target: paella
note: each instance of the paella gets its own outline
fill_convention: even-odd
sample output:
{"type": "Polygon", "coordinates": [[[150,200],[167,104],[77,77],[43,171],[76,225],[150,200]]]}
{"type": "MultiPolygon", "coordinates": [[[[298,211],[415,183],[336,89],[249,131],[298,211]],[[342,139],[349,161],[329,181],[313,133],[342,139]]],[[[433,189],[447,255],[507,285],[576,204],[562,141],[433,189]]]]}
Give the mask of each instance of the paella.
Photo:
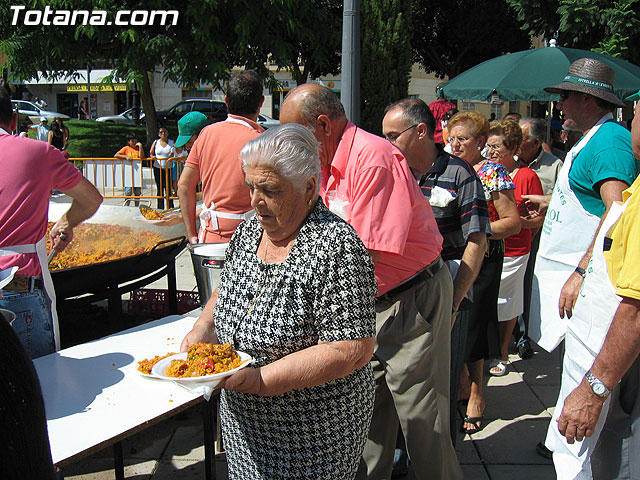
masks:
{"type": "MultiPolygon", "coordinates": [[[[137,230],[130,227],[110,224],[94,224],[86,223],[75,227],[73,231],[73,239],[66,249],[56,255],[49,266],[49,270],[55,270],[81,266],[129,257],[150,251],[157,243],[162,241],[163,237],[158,232],[137,230]]],[[[47,251],[51,249],[50,239],[48,234],[54,223],[49,221],[47,233],[47,251]]]]}

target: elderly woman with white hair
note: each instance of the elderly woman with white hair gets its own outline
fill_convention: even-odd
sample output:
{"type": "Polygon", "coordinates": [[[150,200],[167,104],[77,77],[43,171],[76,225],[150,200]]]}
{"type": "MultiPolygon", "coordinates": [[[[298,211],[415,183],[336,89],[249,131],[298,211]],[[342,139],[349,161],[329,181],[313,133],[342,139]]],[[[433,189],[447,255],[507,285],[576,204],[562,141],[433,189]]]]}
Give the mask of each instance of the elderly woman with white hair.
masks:
{"type": "Polygon", "coordinates": [[[320,168],[317,142],[311,132],[301,125],[287,124],[267,131],[247,144],[240,154],[256,217],[240,224],[230,242],[220,284],[192,329],[183,340],[182,351],[195,342],[230,343],[238,350],[247,352],[256,359],[255,363],[227,378],[221,396],[221,418],[230,479],[350,479],[354,477],[367,435],[373,407],[374,383],[370,361],[374,347],[375,321],[374,301],[377,290],[372,260],[352,227],[328,210],[318,197],[320,168]]]}

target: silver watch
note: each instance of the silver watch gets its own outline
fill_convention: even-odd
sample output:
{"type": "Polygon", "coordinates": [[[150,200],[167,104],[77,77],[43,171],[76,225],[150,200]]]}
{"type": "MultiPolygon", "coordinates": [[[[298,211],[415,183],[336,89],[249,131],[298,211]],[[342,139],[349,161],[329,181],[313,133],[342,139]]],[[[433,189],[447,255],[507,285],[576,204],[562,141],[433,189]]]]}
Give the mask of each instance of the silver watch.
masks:
{"type": "Polygon", "coordinates": [[[592,374],[591,371],[586,371],[585,378],[590,386],[593,392],[598,396],[605,399],[609,396],[611,392],[603,382],[592,374]]]}

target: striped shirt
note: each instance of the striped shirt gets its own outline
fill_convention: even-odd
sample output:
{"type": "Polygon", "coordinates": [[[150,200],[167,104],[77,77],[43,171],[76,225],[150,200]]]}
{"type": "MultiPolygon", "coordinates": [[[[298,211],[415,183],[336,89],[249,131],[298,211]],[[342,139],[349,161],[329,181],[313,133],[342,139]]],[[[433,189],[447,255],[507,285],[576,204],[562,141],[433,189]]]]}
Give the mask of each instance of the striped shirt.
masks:
{"type": "Polygon", "coordinates": [[[469,234],[476,232],[481,232],[491,236],[489,213],[481,182],[473,167],[464,160],[447,153],[439,147],[439,154],[432,167],[420,180],[419,184],[424,195],[430,201],[440,232],[444,238],[443,243],[442,258],[446,260],[461,259],[465,249],[469,234]]]}

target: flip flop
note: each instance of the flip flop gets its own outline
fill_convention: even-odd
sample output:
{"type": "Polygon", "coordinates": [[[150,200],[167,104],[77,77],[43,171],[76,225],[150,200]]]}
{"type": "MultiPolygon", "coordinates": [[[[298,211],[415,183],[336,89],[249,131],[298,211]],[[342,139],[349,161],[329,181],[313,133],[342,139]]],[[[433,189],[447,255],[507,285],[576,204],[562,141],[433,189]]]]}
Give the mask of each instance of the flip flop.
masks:
{"type": "Polygon", "coordinates": [[[495,376],[500,377],[505,375],[506,373],[507,368],[505,363],[501,360],[492,360],[490,363],[489,373],[493,376],[495,376]]]}
{"type": "Polygon", "coordinates": [[[479,432],[485,427],[482,424],[483,416],[475,417],[470,417],[467,415],[465,415],[461,429],[460,427],[460,432],[471,435],[479,432]],[[468,429],[464,428],[464,423],[470,423],[474,425],[474,428],[468,429]],[[480,427],[476,424],[480,422],[480,427]]]}

